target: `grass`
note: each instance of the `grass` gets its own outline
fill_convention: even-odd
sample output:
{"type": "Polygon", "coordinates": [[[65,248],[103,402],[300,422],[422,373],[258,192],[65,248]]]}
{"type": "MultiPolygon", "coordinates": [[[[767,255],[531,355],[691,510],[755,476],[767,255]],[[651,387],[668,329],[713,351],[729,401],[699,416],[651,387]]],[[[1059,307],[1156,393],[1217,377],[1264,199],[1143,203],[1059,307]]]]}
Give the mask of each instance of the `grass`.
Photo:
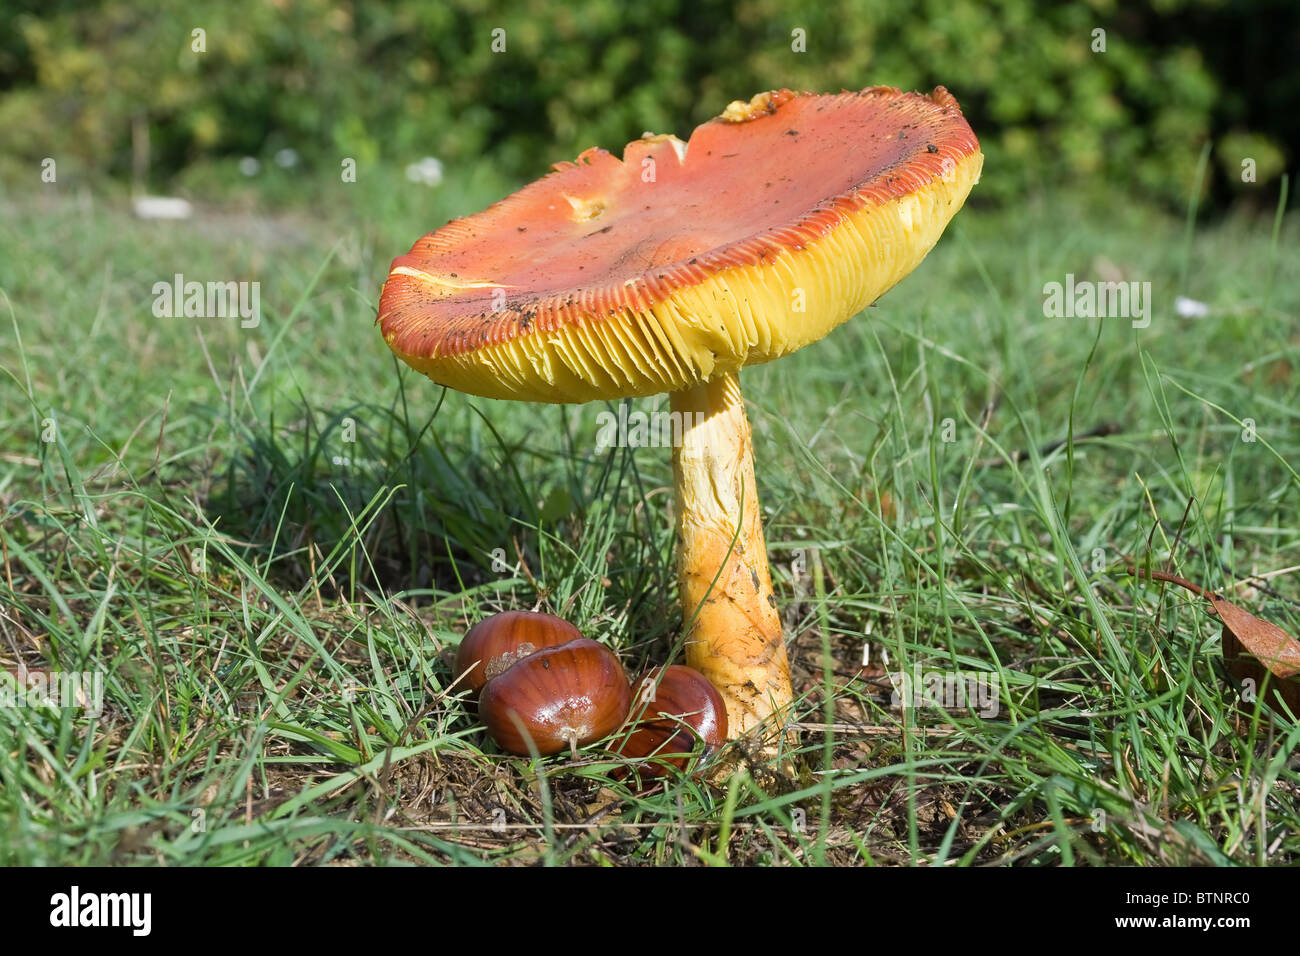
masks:
{"type": "Polygon", "coordinates": [[[374,187],[275,215],[206,209],[186,224],[138,223],[111,194],[0,197],[0,666],[103,673],[105,710],[0,707],[0,862],[25,864],[476,863],[614,864],[1294,864],[1300,857],[1300,730],[1294,717],[1245,700],[1222,672],[1217,622],[1189,594],[1125,576],[1126,564],[1176,569],[1300,634],[1300,342],[1297,219],[1183,221],[1131,202],[1044,191],[1009,212],[969,206],[913,277],[825,341],[745,375],[770,555],[790,643],[801,730],[798,780],[786,785],[739,747],[736,772],[715,786],[681,775],[644,794],[615,779],[620,760],[601,747],[538,762],[497,754],[452,690],[448,654],[469,624],[497,609],[541,606],[618,649],[630,672],[664,660],[678,641],[668,449],[596,449],[598,406],[519,406],[448,393],[394,363],[371,323],[387,261],[423,232],[500,196],[506,184],[454,175],[441,189],[374,187]],[[262,323],[153,317],[151,286],[180,272],[190,280],[261,280],[262,323]],[[1151,281],[1152,323],[1043,317],[1043,284],[1066,277],[1151,281]],[[996,680],[998,713],[891,706],[888,672],[918,668],[996,680]],[[1179,318],[1176,295],[1206,302],[1209,318],[1179,318]]]}

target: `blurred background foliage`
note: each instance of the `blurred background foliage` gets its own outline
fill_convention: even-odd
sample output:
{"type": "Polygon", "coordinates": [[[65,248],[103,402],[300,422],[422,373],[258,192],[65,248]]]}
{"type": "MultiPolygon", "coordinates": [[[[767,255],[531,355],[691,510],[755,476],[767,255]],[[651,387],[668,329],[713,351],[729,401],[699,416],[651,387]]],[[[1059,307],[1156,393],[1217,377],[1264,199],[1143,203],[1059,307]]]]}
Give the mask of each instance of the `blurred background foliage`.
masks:
{"type": "Polygon", "coordinates": [[[0,175],[12,185],[32,176],[45,156],[57,159],[60,182],[113,178],[195,194],[240,181],[239,160],[252,156],[267,170],[276,155],[292,158],[295,181],[309,174],[337,176],[344,157],[356,160],[358,175],[432,155],[453,166],[488,163],[507,180],[526,181],[594,143],[615,151],[646,130],[684,134],[737,98],[780,86],[824,91],[878,84],[925,90],[942,83],[957,95],[989,155],[980,199],[1005,201],[1039,185],[1079,182],[1126,190],[1172,204],[1187,200],[1204,147],[1212,149],[1204,197],[1221,204],[1242,191],[1241,162],[1253,158],[1257,185],[1277,179],[1300,150],[1300,3],[1211,0],[818,0],[564,0],[454,0],[167,0],[76,3],[57,0],[0,0],[0,175]]]}

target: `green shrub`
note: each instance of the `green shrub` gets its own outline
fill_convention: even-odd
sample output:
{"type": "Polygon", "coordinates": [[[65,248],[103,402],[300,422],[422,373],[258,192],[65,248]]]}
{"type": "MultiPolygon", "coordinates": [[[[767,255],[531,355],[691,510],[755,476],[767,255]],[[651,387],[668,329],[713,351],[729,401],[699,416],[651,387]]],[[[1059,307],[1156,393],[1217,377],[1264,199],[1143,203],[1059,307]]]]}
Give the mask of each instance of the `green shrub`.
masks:
{"type": "MultiPolygon", "coordinates": [[[[924,89],[943,83],[960,99],[988,154],[982,198],[1006,198],[1042,182],[1095,179],[1177,203],[1187,196],[1202,145],[1225,133],[1268,138],[1272,131],[1243,126],[1245,96],[1227,99],[1200,51],[1216,0],[1057,3],[1050,0],[839,0],[802,4],[779,0],[591,0],[428,3],[424,0],[196,0],[110,1],[92,5],[26,2],[0,30],[0,124],[10,156],[32,165],[48,155],[59,159],[60,176],[130,175],[142,128],[148,132],[150,175],[166,181],[193,162],[252,155],[266,164],[280,147],[295,148],[308,171],[336,169],[342,157],[402,164],[432,154],[453,165],[490,160],[506,175],[526,180],[595,143],[614,150],[646,130],[685,133],[735,99],[780,86],[824,91],[878,84],[924,89]],[[196,53],[195,30],[203,30],[204,50],[196,53]]],[[[1269,171],[1286,162],[1274,138],[1269,171]]]]}

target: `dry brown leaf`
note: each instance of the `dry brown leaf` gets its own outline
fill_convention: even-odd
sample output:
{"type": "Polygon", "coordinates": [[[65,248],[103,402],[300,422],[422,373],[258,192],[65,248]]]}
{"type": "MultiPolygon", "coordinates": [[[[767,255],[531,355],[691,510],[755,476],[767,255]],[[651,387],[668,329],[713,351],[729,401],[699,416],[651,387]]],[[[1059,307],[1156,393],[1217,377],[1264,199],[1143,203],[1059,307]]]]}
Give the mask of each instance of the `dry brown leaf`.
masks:
{"type": "Polygon", "coordinates": [[[1294,679],[1300,672],[1300,643],[1277,625],[1256,616],[1218,595],[1186,579],[1164,571],[1129,568],[1129,573],[1180,586],[1207,599],[1223,623],[1222,634],[1224,660],[1229,673],[1240,682],[1251,681],[1256,689],[1264,686],[1266,678],[1277,698],[1266,701],[1275,706],[1278,698],[1285,703],[1293,714],[1300,714],[1300,682],[1294,679]]]}
{"type": "MultiPolygon", "coordinates": [[[[1261,662],[1247,655],[1246,650],[1225,624],[1223,632],[1223,647],[1225,664],[1234,678],[1240,682],[1252,681],[1255,688],[1262,687],[1269,672],[1261,662]]],[[[1300,714],[1300,682],[1289,679],[1281,679],[1275,676],[1269,681],[1271,691],[1270,698],[1265,701],[1276,708],[1278,699],[1285,703],[1292,714],[1300,714]]]]}

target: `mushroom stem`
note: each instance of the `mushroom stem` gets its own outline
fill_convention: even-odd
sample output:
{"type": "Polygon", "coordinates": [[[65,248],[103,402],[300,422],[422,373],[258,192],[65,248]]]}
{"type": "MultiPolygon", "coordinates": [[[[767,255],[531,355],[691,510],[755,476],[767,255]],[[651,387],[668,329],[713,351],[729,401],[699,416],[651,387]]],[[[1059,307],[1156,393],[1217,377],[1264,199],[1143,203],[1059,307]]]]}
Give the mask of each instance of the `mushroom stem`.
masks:
{"type": "MultiPolygon", "coordinates": [[[[772,588],[755,484],[751,433],[737,376],[731,374],[671,395],[674,425],[681,424],[681,441],[675,441],[673,458],[679,553],[679,582],[685,620],[691,623],[685,646],[687,664],[703,673],[722,696],[726,706],[729,738],[738,738],[789,706],[792,696],[788,662],[780,618],[772,588]]],[[[770,728],[774,740],[781,730],[774,726],[770,728]]]]}

